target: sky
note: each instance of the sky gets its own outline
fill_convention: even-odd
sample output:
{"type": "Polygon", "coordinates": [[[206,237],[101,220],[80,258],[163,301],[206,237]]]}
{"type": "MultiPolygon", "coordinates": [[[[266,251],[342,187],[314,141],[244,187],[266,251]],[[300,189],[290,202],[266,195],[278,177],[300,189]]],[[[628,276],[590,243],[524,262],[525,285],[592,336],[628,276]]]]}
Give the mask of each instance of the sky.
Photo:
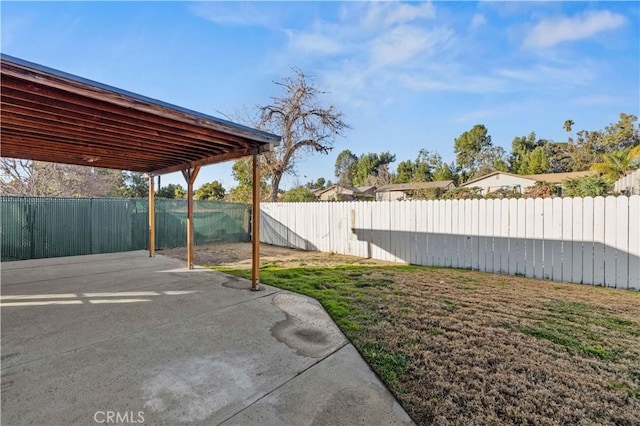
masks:
{"type": "MultiPolygon", "coordinates": [[[[640,3],[636,1],[548,2],[332,2],[153,2],[19,2],[1,1],[1,49],[3,53],[200,112],[224,118],[241,117],[283,94],[275,83],[299,68],[324,92],[319,102],[339,108],[350,128],[335,140],[331,153],[302,156],[297,163],[296,174],[283,180],[284,189],[321,177],[334,180],[335,157],[346,148],[356,154],[389,151],[400,161],[416,158],[420,148],[438,152],[446,162],[454,161],[453,140],[478,123],[486,126],[494,144],[510,150],[512,138],[535,132],[539,138],[565,142],[564,120],[574,120],[574,130],[599,130],[618,120],[620,112],[640,116],[640,3]]],[[[202,168],[194,187],[217,179],[228,189],[236,185],[231,174],[232,161],[202,168]]],[[[185,182],[180,174],[162,176],[162,185],[185,182]]]]}

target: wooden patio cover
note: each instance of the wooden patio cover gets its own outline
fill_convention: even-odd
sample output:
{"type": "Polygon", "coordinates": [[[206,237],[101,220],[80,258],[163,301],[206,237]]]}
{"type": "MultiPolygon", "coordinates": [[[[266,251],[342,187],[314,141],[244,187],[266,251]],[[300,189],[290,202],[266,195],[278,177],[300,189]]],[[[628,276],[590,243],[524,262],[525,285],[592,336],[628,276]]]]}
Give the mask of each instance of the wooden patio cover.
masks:
{"type": "MultiPolygon", "coordinates": [[[[92,81],[3,54],[1,58],[0,155],[6,157],[143,172],[149,176],[150,190],[150,228],[153,232],[153,176],[181,171],[186,178],[188,190],[188,220],[187,225],[188,267],[192,268],[193,256],[193,184],[201,166],[253,155],[254,161],[254,183],[259,182],[258,154],[269,150],[281,140],[278,136],[92,81]]],[[[254,185],[253,235],[259,235],[259,185],[254,185]]],[[[254,238],[254,270],[252,287],[257,289],[259,238],[254,238]]],[[[154,233],[150,231],[150,255],[154,250],[154,233]]]]}

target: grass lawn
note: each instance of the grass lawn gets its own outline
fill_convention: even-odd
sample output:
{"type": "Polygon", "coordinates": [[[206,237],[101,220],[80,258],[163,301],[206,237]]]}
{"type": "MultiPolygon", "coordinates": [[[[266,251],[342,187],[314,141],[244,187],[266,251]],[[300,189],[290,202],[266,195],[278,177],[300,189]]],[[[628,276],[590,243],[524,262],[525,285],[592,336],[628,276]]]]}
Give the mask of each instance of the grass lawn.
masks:
{"type": "MultiPolygon", "coordinates": [[[[349,265],[330,267],[284,267],[271,264],[261,270],[261,282],[314,297],[321,303],[418,424],[640,424],[640,293],[460,270],[410,266],[373,266],[349,265]]],[[[214,267],[219,271],[248,278],[249,270],[214,267]]]]}

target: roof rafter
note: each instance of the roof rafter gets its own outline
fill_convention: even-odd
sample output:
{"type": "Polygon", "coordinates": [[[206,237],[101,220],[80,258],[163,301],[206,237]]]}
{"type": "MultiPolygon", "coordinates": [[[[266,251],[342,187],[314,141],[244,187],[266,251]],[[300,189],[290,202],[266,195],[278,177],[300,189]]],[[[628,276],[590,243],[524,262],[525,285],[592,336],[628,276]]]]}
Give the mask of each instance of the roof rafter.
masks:
{"type": "Polygon", "coordinates": [[[157,175],[229,160],[269,150],[281,140],[279,136],[162,102],[5,55],[1,55],[1,110],[1,156],[25,159],[136,171],[157,175]]]}

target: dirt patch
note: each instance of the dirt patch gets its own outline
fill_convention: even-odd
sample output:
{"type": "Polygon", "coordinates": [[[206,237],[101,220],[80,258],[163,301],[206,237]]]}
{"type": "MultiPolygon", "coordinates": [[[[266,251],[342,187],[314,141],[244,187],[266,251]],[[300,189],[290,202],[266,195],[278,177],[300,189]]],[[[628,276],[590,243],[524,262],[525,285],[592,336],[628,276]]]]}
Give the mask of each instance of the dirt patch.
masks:
{"type": "MultiPolygon", "coordinates": [[[[383,265],[392,263],[383,261],[336,254],[298,250],[274,246],[261,243],[260,255],[262,265],[273,265],[287,267],[319,267],[345,265],[383,265]]],[[[211,245],[194,247],[194,264],[205,266],[222,266],[240,269],[251,269],[252,247],[250,243],[221,243],[211,245]]],[[[176,248],[172,249],[157,250],[159,254],[179,259],[186,261],[186,248],[176,248]]]]}

